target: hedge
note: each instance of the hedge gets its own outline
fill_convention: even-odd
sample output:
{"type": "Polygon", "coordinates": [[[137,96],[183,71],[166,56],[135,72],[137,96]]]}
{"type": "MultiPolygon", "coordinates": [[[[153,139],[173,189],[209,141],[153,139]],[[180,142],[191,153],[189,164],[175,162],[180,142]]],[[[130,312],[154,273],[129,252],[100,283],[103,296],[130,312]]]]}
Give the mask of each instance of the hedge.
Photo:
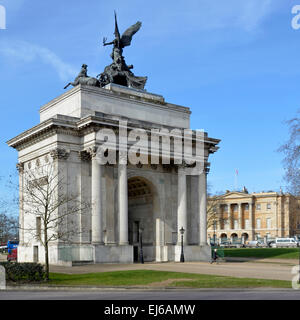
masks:
{"type": "Polygon", "coordinates": [[[23,281],[27,282],[40,281],[44,279],[45,273],[44,268],[41,264],[35,263],[28,263],[6,262],[1,262],[0,265],[4,266],[6,273],[6,280],[8,281],[19,282],[23,282],[23,281]]]}

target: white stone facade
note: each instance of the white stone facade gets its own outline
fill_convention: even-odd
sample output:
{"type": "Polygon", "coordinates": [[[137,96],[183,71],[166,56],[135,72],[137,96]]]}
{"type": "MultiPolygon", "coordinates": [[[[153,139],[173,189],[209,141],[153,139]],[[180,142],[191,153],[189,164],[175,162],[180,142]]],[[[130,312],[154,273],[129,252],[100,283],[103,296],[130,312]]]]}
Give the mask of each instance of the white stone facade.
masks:
{"type": "MultiPolygon", "coordinates": [[[[119,152],[115,165],[99,164],[97,153],[100,143],[97,139],[97,132],[102,128],[108,128],[118,133],[120,121],[125,121],[130,128],[142,128],[148,131],[154,128],[181,129],[188,129],[190,125],[190,112],[189,108],[166,103],[163,97],[145,92],[115,85],[110,85],[105,88],[95,88],[83,86],[77,86],[41,108],[40,113],[40,124],[10,140],[8,144],[19,151],[20,196],[22,200],[22,184],[26,170],[37,164],[42,165],[50,160],[56,164],[59,174],[63,175],[68,184],[67,193],[77,193],[81,200],[91,201],[91,210],[86,214],[75,214],[71,223],[81,231],[67,243],[58,240],[49,245],[50,264],[71,264],[75,262],[112,263],[132,263],[138,259],[140,252],[141,235],[145,261],[179,261],[181,252],[181,236],[179,230],[182,226],[185,230],[183,238],[185,261],[209,260],[210,256],[210,249],[207,245],[206,214],[206,190],[207,168],[197,174],[187,175],[182,165],[168,164],[122,164],[119,152]]],[[[24,208],[20,204],[20,243],[18,251],[18,261],[44,261],[44,249],[40,242],[25,232],[29,217],[24,214],[24,208]]],[[[203,159],[205,163],[204,169],[208,167],[208,157],[218,149],[219,140],[208,137],[205,132],[204,154],[203,159]]]]}

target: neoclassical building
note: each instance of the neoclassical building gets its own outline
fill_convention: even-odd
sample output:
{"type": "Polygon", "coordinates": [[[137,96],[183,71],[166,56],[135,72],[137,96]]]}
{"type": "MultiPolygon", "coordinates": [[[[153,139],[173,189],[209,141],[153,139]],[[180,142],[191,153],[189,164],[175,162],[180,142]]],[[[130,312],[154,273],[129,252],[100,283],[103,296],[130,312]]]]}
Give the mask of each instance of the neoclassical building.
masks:
{"type": "MultiPolygon", "coordinates": [[[[126,132],[138,128],[150,133],[152,129],[182,130],[190,128],[190,108],[167,103],[162,96],[113,84],[101,88],[78,85],[42,107],[40,111],[40,123],[9,141],[8,145],[18,150],[20,186],[20,200],[24,199],[24,187],[27,171],[43,166],[52,161],[55,165],[58,176],[62,176],[69,186],[62,191],[67,194],[77,194],[79,198],[92,203],[88,212],[77,212],[66,223],[65,228],[75,228],[80,231],[67,241],[60,239],[49,243],[50,264],[71,264],[75,262],[116,263],[130,263],[136,261],[140,252],[141,236],[145,261],[179,261],[182,243],[179,229],[184,228],[183,240],[185,261],[209,260],[211,250],[207,245],[206,206],[206,185],[210,154],[214,153],[220,140],[208,137],[207,133],[203,133],[203,155],[202,170],[193,172],[193,167],[185,163],[175,164],[174,153],[171,149],[171,160],[169,164],[164,164],[159,154],[159,163],[132,164],[119,152],[120,140],[116,151],[116,164],[102,164],[98,151],[104,141],[98,138],[99,130],[105,128],[117,136],[125,122],[127,126],[126,132]]],[[[39,217],[30,218],[24,207],[24,202],[20,201],[20,243],[18,251],[18,261],[44,261],[44,247],[38,239],[28,232],[26,226],[35,225],[39,234],[43,230],[39,217]]],[[[193,150],[197,142],[197,137],[193,135],[192,142],[193,150]]],[[[62,208],[58,207],[55,214],[62,214],[62,208]]],[[[147,148],[138,150],[142,154],[146,154],[147,148]]]]}
{"type": "Polygon", "coordinates": [[[227,239],[240,238],[244,237],[245,240],[253,240],[260,238],[291,237],[295,235],[300,235],[300,204],[299,199],[289,194],[273,192],[249,193],[246,191],[242,192],[228,191],[226,194],[219,196],[217,202],[215,201],[216,208],[215,217],[215,228],[212,222],[207,230],[208,238],[213,239],[215,233],[218,239],[227,239]]]}

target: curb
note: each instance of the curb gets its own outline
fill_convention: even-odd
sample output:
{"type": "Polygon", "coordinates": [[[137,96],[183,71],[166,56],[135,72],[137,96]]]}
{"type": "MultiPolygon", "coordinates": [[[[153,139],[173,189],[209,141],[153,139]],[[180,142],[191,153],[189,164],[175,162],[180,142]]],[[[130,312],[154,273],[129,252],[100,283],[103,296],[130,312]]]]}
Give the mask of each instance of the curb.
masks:
{"type": "Polygon", "coordinates": [[[282,292],[283,291],[296,291],[291,288],[264,288],[260,287],[254,288],[194,288],[172,287],[101,287],[79,286],[9,286],[4,290],[0,290],[0,292],[11,291],[99,291],[104,292],[117,291],[121,292],[130,291],[140,291],[142,292],[147,291],[156,292],[167,291],[182,292],[190,291],[198,292],[196,291],[205,292],[243,292],[247,291],[249,292],[264,291],[268,292],[272,291],[274,292],[278,291],[282,292]]]}

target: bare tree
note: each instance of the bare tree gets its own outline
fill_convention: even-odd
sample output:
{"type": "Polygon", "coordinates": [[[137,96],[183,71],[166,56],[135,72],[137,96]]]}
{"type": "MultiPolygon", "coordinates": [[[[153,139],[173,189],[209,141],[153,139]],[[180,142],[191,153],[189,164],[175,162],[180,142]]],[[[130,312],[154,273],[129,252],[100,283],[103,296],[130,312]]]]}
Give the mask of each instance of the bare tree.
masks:
{"type": "Polygon", "coordinates": [[[17,239],[18,237],[18,221],[17,217],[8,214],[4,212],[0,214],[0,243],[6,242],[11,239],[17,239]]]}
{"type": "Polygon", "coordinates": [[[90,205],[86,202],[82,202],[78,194],[71,194],[63,172],[59,172],[54,161],[45,165],[26,170],[24,171],[23,190],[23,194],[20,200],[20,206],[22,207],[24,218],[24,223],[20,226],[28,237],[29,234],[39,241],[45,250],[45,264],[46,280],[49,280],[49,244],[56,241],[71,243],[74,236],[78,236],[81,231],[77,222],[79,214],[83,214],[89,209],[90,205]]]}
{"type": "MultiPolygon", "coordinates": [[[[11,239],[18,239],[18,208],[15,196],[16,196],[16,189],[11,190],[10,185],[11,187],[10,180],[7,181],[5,177],[0,177],[1,192],[0,203],[0,242],[4,243],[11,239]]],[[[8,176],[11,178],[11,175],[8,176]]]]}
{"type": "Polygon", "coordinates": [[[222,195],[225,193],[220,191],[213,195],[211,192],[212,186],[209,182],[207,188],[208,189],[208,193],[207,210],[207,229],[213,228],[215,222],[218,223],[222,223],[222,217],[220,212],[219,207],[222,201],[222,195]]]}
{"type": "Polygon", "coordinates": [[[289,140],[278,149],[278,151],[283,153],[284,155],[283,163],[285,172],[284,178],[287,183],[287,187],[288,191],[292,194],[298,196],[300,195],[300,170],[299,166],[300,158],[300,118],[296,117],[286,122],[288,123],[290,135],[289,140]]]}
{"type": "Polygon", "coordinates": [[[222,196],[215,195],[213,196],[208,196],[207,209],[207,229],[213,228],[215,222],[218,223],[222,223],[222,217],[220,212],[219,207],[222,201],[222,196]]]}

